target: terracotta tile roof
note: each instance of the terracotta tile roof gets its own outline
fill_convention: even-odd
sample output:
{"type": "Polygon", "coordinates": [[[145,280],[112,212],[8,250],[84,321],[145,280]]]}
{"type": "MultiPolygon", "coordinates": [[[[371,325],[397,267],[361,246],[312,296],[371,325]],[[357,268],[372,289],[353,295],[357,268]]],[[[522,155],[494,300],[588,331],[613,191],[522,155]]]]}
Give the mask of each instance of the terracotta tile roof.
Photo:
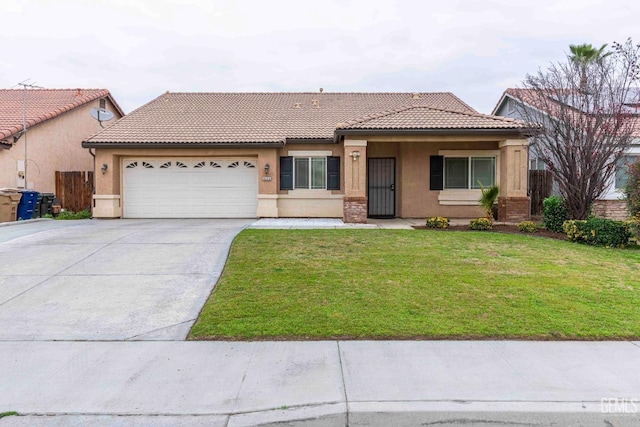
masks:
{"type": "MultiPolygon", "coordinates": [[[[123,114],[120,108],[115,102],[107,89],[29,89],[27,93],[27,103],[26,118],[27,128],[31,127],[92,101],[104,97],[108,97],[118,110],[123,114]]],[[[0,141],[20,133],[23,129],[23,107],[24,93],[22,89],[0,89],[0,141]]]]}
{"type": "Polygon", "coordinates": [[[457,111],[423,105],[409,106],[369,116],[343,124],[338,128],[345,129],[470,129],[527,129],[526,123],[515,119],[486,115],[475,112],[457,111]]]}
{"type": "Polygon", "coordinates": [[[430,106],[461,113],[463,117],[473,117],[478,113],[451,93],[326,93],[166,93],[127,115],[116,123],[85,141],[85,146],[99,146],[103,144],[166,144],[187,143],[196,144],[257,143],[281,143],[288,139],[333,139],[337,125],[384,111],[415,106],[430,106]]]}

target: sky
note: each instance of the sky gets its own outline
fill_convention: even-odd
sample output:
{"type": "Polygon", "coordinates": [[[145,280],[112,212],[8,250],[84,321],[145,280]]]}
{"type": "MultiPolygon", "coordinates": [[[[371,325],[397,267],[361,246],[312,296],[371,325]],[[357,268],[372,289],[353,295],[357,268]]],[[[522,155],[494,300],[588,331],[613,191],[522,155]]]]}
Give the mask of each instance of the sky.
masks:
{"type": "Polygon", "coordinates": [[[631,38],[640,43],[640,2],[632,0],[530,0],[441,1],[425,0],[235,0],[0,0],[0,14],[3,22],[0,33],[0,88],[11,88],[25,80],[45,88],[107,88],[127,114],[165,92],[258,92],[289,91],[314,92],[322,88],[327,92],[452,92],[481,113],[490,113],[507,87],[517,87],[527,74],[566,58],[570,44],[590,43],[595,46],[631,38]]]}

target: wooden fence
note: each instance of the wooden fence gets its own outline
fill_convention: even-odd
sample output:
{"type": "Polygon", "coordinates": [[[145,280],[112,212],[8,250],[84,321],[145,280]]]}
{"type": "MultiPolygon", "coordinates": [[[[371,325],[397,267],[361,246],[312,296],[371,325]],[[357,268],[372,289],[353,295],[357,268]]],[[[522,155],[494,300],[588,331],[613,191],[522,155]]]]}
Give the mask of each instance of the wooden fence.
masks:
{"type": "Polygon", "coordinates": [[[529,189],[531,200],[531,215],[535,216],[537,215],[541,215],[543,210],[543,200],[551,195],[552,191],[553,180],[550,171],[542,170],[529,170],[529,189]]]}
{"type": "Polygon", "coordinates": [[[83,210],[87,210],[91,211],[93,190],[94,174],[92,171],[55,171],[56,191],[56,196],[60,202],[61,206],[66,210],[76,212],[83,210]]]}

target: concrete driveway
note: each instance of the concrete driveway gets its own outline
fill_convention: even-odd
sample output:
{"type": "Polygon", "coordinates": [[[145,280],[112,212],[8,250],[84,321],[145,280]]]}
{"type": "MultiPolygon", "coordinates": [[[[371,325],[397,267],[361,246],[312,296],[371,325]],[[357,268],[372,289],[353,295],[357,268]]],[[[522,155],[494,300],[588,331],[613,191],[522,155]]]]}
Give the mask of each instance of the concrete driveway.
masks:
{"type": "Polygon", "coordinates": [[[0,340],[184,340],[190,328],[220,275],[231,243],[236,234],[253,220],[186,219],[182,220],[100,220],[35,222],[0,228],[0,340]]]}

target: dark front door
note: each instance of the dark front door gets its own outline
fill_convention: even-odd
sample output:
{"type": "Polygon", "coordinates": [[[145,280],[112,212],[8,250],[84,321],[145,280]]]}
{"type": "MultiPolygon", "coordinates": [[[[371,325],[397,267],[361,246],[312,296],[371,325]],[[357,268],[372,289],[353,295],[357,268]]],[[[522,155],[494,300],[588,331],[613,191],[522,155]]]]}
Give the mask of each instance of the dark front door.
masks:
{"type": "Polygon", "coordinates": [[[395,158],[368,158],[368,216],[373,217],[395,217],[395,158]]]}

